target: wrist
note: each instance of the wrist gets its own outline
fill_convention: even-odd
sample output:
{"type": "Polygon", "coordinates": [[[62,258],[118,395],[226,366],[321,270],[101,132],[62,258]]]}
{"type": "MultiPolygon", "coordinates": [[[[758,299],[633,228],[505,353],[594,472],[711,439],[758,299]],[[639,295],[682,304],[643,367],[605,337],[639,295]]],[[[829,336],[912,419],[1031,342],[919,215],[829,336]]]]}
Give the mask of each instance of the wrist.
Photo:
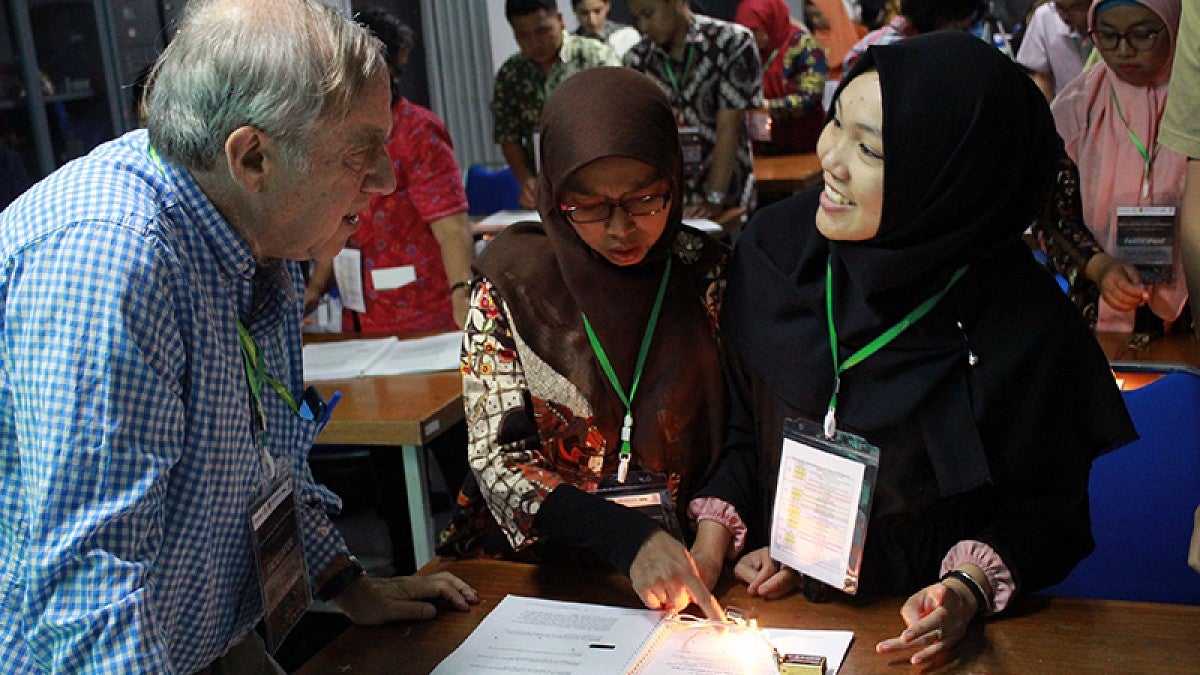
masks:
{"type": "Polygon", "coordinates": [[[947,572],[941,577],[940,582],[965,599],[970,597],[974,602],[975,608],[972,617],[989,610],[990,604],[983,584],[966,571],[955,569],[947,572]]]}
{"type": "Polygon", "coordinates": [[[464,279],[450,285],[450,293],[453,294],[461,290],[469,293],[472,283],[470,279],[464,279]]]}
{"type": "Polygon", "coordinates": [[[347,555],[336,558],[321,576],[318,581],[319,587],[316,593],[317,597],[324,601],[331,601],[366,574],[365,570],[354,555],[347,555]]]}

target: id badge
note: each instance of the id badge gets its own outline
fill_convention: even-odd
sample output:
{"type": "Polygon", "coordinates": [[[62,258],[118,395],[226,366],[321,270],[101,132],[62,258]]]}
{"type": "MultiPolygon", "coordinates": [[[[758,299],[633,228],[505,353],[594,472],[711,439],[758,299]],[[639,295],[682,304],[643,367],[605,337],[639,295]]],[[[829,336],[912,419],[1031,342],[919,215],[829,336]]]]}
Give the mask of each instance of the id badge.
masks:
{"type": "Polygon", "coordinates": [[[305,612],[312,599],[302,541],[299,530],[298,510],[292,480],[289,478],[275,482],[265,497],[255,502],[251,509],[250,526],[264,612],[267,648],[272,654],[305,612]]]}
{"type": "Polygon", "coordinates": [[[1176,207],[1171,206],[1116,207],[1117,230],[1116,257],[1122,261],[1135,267],[1143,284],[1161,284],[1173,282],[1176,240],[1176,207]]]}
{"type": "Polygon", "coordinates": [[[681,126],[678,130],[682,153],[685,181],[690,189],[694,189],[700,184],[700,180],[703,170],[703,143],[699,127],[691,126],[681,126]]]}
{"type": "Polygon", "coordinates": [[[676,539],[684,541],[683,535],[671,497],[667,476],[663,474],[645,471],[630,471],[624,483],[618,482],[615,474],[603,475],[594,493],[610,501],[641,512],[654,520],[676,539]]]}
{"type": "Polygon", "coordinates": [[[789,419],[784,421],[784,435],[771,527],[770,552],[772,558],[804,574],[850,594],[857,593],[863,548],[879,464],[879,449],[859,436],[840,431],[827,439],[821,424],[803,419],[789,419]]]}

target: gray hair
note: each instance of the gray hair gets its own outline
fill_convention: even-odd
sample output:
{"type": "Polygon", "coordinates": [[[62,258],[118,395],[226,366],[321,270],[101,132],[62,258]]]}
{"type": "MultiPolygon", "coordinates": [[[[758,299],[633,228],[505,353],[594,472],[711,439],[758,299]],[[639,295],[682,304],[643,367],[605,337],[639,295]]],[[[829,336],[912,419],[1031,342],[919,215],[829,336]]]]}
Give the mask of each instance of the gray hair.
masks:
{"type": "Polygon", "coordinates": [[[241,126],[257,127],[279,145],[284,161],[297,170],[308,170],[311,137],[319,121],[343,119],[368,80],[385,67],[380,40],[330,7],[311,0],[191,0],[178,33],[156,63],[150,82],[148,129],[152,146],[164,157],[193,170],[210,170],[223,155],[225,140],[241,126]]]}

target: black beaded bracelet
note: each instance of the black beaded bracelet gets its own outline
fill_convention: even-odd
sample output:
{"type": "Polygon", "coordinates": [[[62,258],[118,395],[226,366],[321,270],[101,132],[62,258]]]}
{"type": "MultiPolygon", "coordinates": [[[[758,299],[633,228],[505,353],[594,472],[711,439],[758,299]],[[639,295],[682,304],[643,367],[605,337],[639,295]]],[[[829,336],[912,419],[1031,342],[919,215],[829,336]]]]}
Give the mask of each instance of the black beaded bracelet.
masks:
{"type": "Polygon", "coordinates": [[[317,592],[317,598],[327,602],[332,600],[366,572],[355,556],[350,555],[348,564],[324,584],[317,592]]]}
{"type": "Polygon", "coordinates": [[[451,294],[455,292],[460,288],[465,289],[469,291],[471,287],[471,280],[463,280],[450,285],[451,294]]]}
{"type": "Polygon", "coordinates": [[[977,603],[977,609],[976,614],[987,611],[990,606],[983,589],[980,583],[969,574],[961,570],[955,569],[949,571],[941,577],[940,581],[943,582],[950,578],[954,578],[963,583],[974,597],[977,603]]]}

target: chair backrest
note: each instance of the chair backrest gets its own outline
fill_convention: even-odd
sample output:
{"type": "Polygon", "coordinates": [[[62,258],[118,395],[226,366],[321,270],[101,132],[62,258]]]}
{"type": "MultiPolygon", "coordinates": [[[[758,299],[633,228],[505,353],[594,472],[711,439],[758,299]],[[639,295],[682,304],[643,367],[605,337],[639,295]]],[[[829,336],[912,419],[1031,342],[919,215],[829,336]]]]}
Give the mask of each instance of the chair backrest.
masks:
{"type": "Polygon", "coordinates": [[[509,167],[491,167],[483,165],[474,165],[469,167],[465,181],[465,188],[469,206],[468,215],[485,216],[503,210],[519,210],[520,184],[515,175],[509,167]]]}
{"type": "Polygon", "coordinates": [[[1200,575],[1187,566],[1187,555],[1196,506],[1200,504],[1200,375],[1193,370],[1172,371],[1156,381],[1123,394],[1141,439],[1095,460],[1090,479],[1092,526],[1097,549],[1060,584],[1044,590],[1042,594],[1200,605],[1200,575]]]}

